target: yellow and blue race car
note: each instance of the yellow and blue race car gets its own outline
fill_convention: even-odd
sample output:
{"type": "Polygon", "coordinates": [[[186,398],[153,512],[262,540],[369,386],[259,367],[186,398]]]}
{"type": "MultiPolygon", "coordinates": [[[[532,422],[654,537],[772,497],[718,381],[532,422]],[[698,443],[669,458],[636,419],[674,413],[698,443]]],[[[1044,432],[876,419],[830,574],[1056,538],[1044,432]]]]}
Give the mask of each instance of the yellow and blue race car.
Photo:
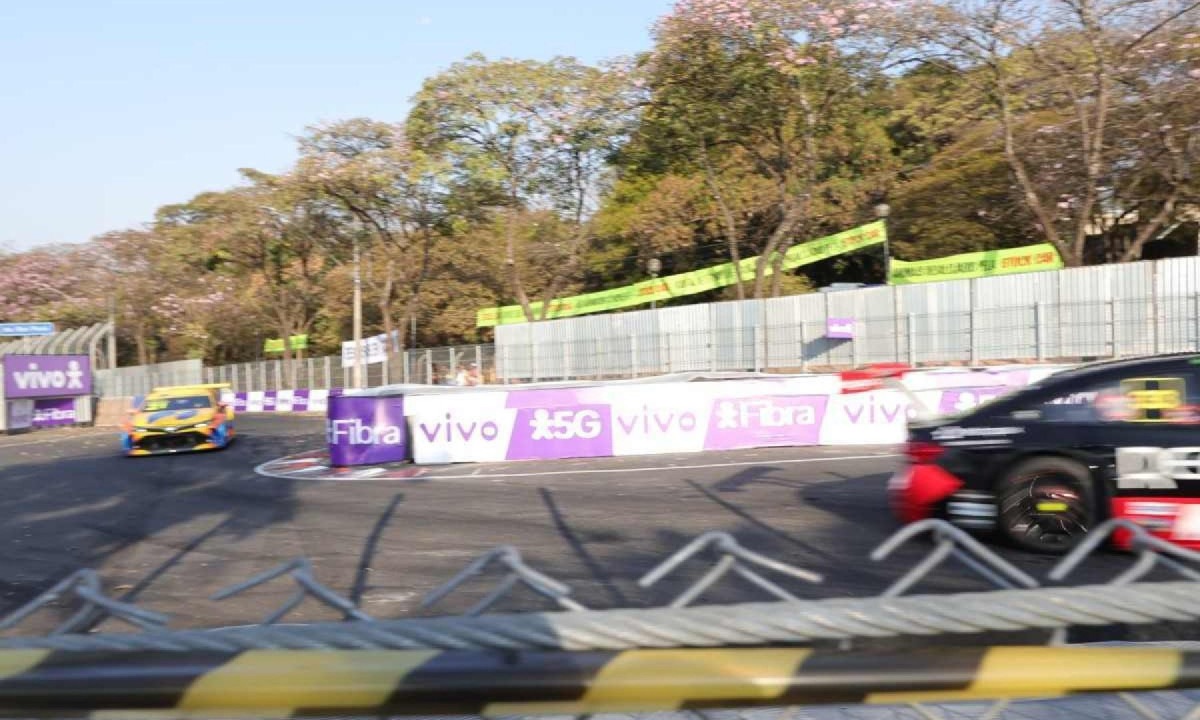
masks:
{"type": "Polygon", "coordinates": [[[122,428],[122,446],[128,456],[138,456],[218,449],[228,446],[235,436],[234,410],[220,401],[220,389],[229,386],[225,384],[211,384],[154,388],[136,408],[131,410],[129,419],[122,428]]]}

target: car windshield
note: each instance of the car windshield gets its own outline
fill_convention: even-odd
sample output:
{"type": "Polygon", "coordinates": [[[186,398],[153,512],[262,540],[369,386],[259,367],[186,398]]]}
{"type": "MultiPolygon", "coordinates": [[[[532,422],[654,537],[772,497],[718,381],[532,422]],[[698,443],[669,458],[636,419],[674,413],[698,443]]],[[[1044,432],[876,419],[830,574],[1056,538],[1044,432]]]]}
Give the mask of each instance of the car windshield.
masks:
{"type": "Polygon", "coordinates": [[[155,412],[211,408],[211,400],[205,395],[164,398],[148,398],[143,405],[142,410],[146,412],[155,412]]]}

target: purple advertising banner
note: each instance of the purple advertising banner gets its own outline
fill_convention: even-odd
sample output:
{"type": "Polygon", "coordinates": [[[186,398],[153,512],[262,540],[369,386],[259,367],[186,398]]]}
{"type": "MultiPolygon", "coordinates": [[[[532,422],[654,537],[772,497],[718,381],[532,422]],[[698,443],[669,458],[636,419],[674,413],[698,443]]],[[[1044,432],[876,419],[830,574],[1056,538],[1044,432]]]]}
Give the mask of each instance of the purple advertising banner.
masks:
{"type": "Polygon", "coordinates": [[[361,465],[405,461],[408,457],[407,428],[404,413],[403,397],[354,397],[337,395],[329,397],[326,424],[330,463],[335,466],[361,465]]]}
{"type": "Polygon", "coordinates": [[[713,401],[704,450],[723,450],[749,447],[814,445],[818,443],[828,400],[828,396],[802,395],[774,395],[720,399],[713,401]]]}
{"type": "Polygon", "coordinates": [[[42,428],[69,425],[76,423],[75,401],[73,398],[54,398],[50,399],[38,399],[34,401],[32,424],[33,428],[42,428]]]}
{"type": "Polygon", "coordinates": [[[825,337],[829,339],[854,339],[855,323],[853,319],[845,318],[838,318],[828,317],[826,323],[826,330],[825,337]]]}
{"type": "Polygon", "coordinates": [[[75,396],[92,394],[92,376],[89,356],[83,355],[8,355],[2,358],[5,397],[12,398],[75,396]]]}
{"type": "Polygon", "coordinates": [[[577,404],[572,406],[545,408],[521,408],[517,410],[507,455],[508,460],[570,458],[611,456],[613,451],[611,416],[611,406],[607,404],[577,404]]]}

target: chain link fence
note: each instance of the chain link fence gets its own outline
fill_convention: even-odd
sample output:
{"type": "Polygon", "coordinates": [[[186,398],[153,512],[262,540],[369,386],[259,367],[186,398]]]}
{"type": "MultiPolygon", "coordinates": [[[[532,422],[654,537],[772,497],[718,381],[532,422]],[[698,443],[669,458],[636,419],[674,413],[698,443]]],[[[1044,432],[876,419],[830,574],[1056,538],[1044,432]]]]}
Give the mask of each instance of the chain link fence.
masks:
{"type": "MultiPolygon", "coordinates": [[[[463,345],[409,350],[384,356],[380,362],[366,363],[363,368],[364,388],[395,384],[456,384],[456,377],[460,370],[468,372],[478,368],[478,381],[487,384],[497,382],[494,347],[490,345],[463,345]]],[[[274,391],[286,389],[334,389],[354,386],[354,367],[344,364],[341,356],[292,359],[290,365],[281,359],[242,363],[203,368],[203,383],[229,383],[235,392],[274,391]]]]}
{"type": "Polygon", "coordinates": [[[202,382],[204,370],[201,360],[193,359],[130,367],[97,370],[94,374],[94,392],[101,397],[129,397],[148,394],[154,387],[195,384],[202,382]]]}

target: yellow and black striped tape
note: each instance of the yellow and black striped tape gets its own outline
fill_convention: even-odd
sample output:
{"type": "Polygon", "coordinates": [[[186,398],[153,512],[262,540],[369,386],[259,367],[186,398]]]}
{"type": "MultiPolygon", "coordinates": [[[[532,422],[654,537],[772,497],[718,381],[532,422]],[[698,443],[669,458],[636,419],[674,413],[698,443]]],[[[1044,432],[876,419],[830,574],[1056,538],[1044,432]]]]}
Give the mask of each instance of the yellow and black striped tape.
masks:
{"type": "Polygon", "coordinates": [[[1200,687],[1200,654],[1162,648],[963,647],[880,653],[827,652],[793,648],[635,650],[619,652],[392,651],[255,650],[238,653],[203,652],[95,653],[46,651],[0,651],[0,714],[10,717],[91,713],[94,717],[149,716],[289,717],[340,714],[477,714],[492,715],[670,710],[691,708],[834,703],[883,703],[1058,696],[1075,693],[1200,687]]]}

